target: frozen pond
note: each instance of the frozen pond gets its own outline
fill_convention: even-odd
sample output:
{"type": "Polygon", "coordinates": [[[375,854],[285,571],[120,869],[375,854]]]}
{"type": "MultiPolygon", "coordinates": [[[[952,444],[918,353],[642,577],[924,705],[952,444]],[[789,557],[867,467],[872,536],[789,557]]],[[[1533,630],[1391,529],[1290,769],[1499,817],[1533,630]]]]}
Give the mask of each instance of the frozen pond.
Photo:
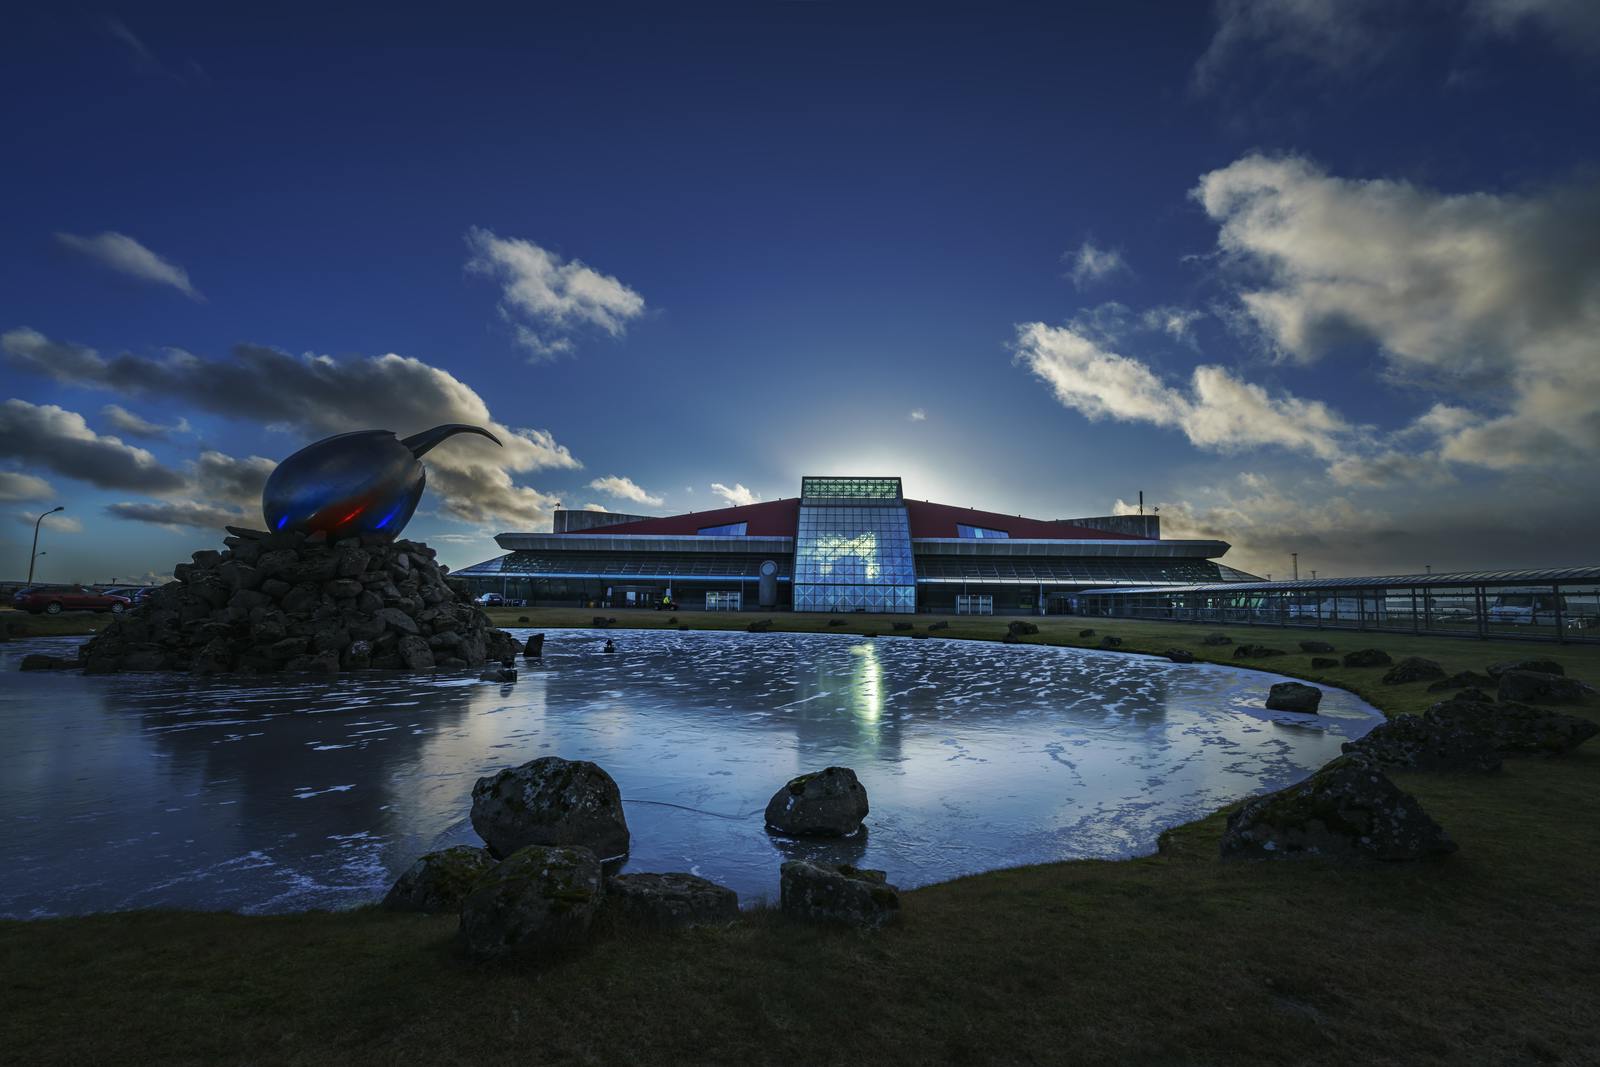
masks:
{"type": "Polygon", "coordinates": [[[1261,703],[1275,675],[1088,651],[939,640],[629,631],[549,631],[543,663],[523,666],[520,682],[505,687],[466,677],[371,676],[327,681],[201,680],[171,674],[89,678],[75,673],[17,673],[17,661],[30,650],[69,654],[79,639],[37,639],[0,646],[0,916],[23,917],[149,907],[182,907],[263,912],[350,906],[380,897],[394,876],[423,851],[476,840],[467,818],[476,777],[549,753],[599,762],[619,781],[634,842],[627,870],[690,870],[735,888],[743,899],[776,898],[780,860],[811,853],[882,869],[905,888],[990,869],[1077,857],[1123,857],[1152,851],[1159,832],[1242,796],[1296,782],[1378,721],[1377,712],[1346,691],[1326,690],[1320,717],[1265,712],[1261,703]],[[832,764],[853,766],[868,789],[872,811],[864,840],[803,846],[767,835],[760,812],[790,776],[832,764]],[[608,635],[620,651],[599,653],[608,635]]]}

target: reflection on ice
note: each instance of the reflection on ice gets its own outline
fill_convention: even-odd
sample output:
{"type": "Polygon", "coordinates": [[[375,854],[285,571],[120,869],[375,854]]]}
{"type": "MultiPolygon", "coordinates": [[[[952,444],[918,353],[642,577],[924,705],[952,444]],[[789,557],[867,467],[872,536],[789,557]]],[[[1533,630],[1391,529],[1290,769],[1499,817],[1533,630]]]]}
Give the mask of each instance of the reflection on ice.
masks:
{"type": "Polygon", "coordinates": [[[278,911],[373,901],[419,852],[475,839],[467,819],[473,781],[497,768],[547,754],[596,760],[621,784],[635,847],[626,869],[690,871],[731,885],[746,899],[776,896],[778,863],[797,854],[880,867],[905,887],[998,867],[1068,858],[1125,856],[1151,850],[1159,831],[1246,794],[1300,779],[1377,721],[1374,712],[1348,693],[1328,691],[1318,718],[1264,711],[1261,702],[1273,677],[1217,665],[1184,665],[1098,652],[948,641],[806,635],[610,631],[619,652],[602,656],[603,634],[551,631],[542,663],[527,664],[515,686],[463,676],[221,681],[162,675],[115,678],[14,673],[23,653],[71,650],[69,638],[11,643],[0,651],[0,824],[0,916],[31,916],[153,906],[278,911]],[[797,843],[767,836],[760,815],[770,794],[793,774],[830,764],[853,766],[871,794],[870,834],[849,842],[797,843]]]}

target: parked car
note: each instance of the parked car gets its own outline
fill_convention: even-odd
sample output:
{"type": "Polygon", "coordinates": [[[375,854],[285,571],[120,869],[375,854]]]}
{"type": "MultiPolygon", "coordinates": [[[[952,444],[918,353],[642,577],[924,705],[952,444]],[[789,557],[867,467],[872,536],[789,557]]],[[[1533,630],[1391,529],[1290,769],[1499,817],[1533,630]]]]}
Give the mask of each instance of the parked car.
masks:
{"type": "Polygon", "coordinates": [[[79,610],[120,614],[133,604],[130,597],[97,593],[83,586],[56,588],[26,588],[18,591],[13,598],[13,607],[31,614],[46,614],[55,615],[67,610],[79,610]]]}

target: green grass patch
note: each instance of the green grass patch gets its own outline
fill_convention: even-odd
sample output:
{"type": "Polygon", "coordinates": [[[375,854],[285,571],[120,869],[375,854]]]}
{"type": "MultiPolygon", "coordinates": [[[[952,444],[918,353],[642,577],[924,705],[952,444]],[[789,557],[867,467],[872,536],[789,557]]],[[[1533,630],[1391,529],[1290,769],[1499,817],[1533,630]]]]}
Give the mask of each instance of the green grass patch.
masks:
{"type": "MultiPolygon", "coordinates": [[[[1220,863],[1221,812],[1167,833],[1160,854],[1132,861],[1063,863],[994,872],[906,893],[900,925],[872,934],[799,926],[763,909],[723,926],[678,933],[610,932],[584,950],[534,964],[473,966],[453,951],[454,919],[360,911],[263,917],[151,911],[0,925],[0,1050],[15,1063],[949,1063],[1364,1064],[1593,1063],[1600,1044],[1600,819],[1600,750],[1565,757],[1510,759],[1498,775],[1396,775],[1462,845],[1458,855],[1422,864],[1220,863]]],[[[1558,659],[1578,677],[1600,677],[1600,648],[1379,635],[1322,635],[1342,651],[1368,646],[1437,660],[1450,672],[1531,655],[1558,659]]],[[[1296,644],[1316,633],[1250,631],[1232,636],[1295,651],[1248,665],[1353,689],[1389,713],[1419,710],[1432,700],[1424,685],[1381,686],[1382,669],[1312,671],[1296,644]]],[[[1094,645],[1075,636],[1085,626],[1122,637],[1131,652],[1180,647],[1231,664],[1231,649],[1199,645],[1210,627],[1043,618],[1029,643],[1094,645]]],[[[890,634],[889,619],[855,616],[830,629],[827,616],[773,615],[775,630],[890,634]]],[[[508,609],[493,613],[501,626],[527,614],[538,629],[587,624],[596,612],[508,609]]],[[[1006,620],[950,618],[947,639],[997,640],[1006,620]]],[[[682,613],[692,629],[741,628],[754,617],[682,613]]],[[[609,611],[621,627],[666,626],[666,613],[609,611]]]]}

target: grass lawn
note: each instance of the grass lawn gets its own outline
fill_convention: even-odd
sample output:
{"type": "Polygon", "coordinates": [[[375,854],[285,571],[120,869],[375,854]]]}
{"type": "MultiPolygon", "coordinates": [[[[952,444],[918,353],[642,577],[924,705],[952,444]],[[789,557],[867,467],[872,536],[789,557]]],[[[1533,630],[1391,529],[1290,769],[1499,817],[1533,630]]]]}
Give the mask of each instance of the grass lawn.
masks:
{"type": "MultiPolygon", "coordinates": [[[[996,872],[905,893],[903,923],[872,935],[795,925],[768,911],[682,934],[611,933],[574,955],[517,966],[472,966],[453,953],[454,918],[391,915],[374,910],[262,917],[153,911],[0,925],[0,1062],[53,1062],[760,1063],[1571,1063],[1600,1063],[1600,747],[1566,757],[1510,759],[1498,775],[1396,775],[1462,845],[1458,855],[1426,864],[1225,863],[1216,859],[1222,813],[1168,833],[1162,854],[1132,861],[1064,863],[996,872]]],[[[1576,676],[1600,680],[1600,648],[1253,629],[1232,636],[1294,651],[1256,665],[1353,689],[1389,713],[1415,711],[1432,702],[1423,685],[1381,686],[1382,669],[1313,671],[1296,642],[1323,636],[1342,651],[1369,646],[1436,659],[1450,672],[1532,655],[1558,659],[1576,676]]],[[[1034,642],[1075,645],[1082,626],[1124,637],[1128,651],[1183,647],[1231,662],[1231,649],[1199,646],[1209,626],[1047,618],[1034,642]]],[[[549,628],[586,623],[596,612],[506,609],[495,621],[549,628]]],[[[1005,619],[949,619],[951,638],[997,639],[1005,619]]],[[[774,629],[828,630],[826,617],[777,615],[774,629]]],[[[681,613],[693,628],[742,625],[753,617],[681,613]]],[[[666,625],[663,613],[609,611],[621,627],[666,625]]],[[[892,633],[888,620],[856,616],[831,631],[892,633]]]]}
{"type": "Polygon", "coordinates": [[[114,618],[113,614],[82,611],[69,611],[53,616],[45,614],[36,615],[9,608],[0,608],[0,635],[8,634],[13,637],[89,636],[102,630],[109,625],[114,618]]]}

